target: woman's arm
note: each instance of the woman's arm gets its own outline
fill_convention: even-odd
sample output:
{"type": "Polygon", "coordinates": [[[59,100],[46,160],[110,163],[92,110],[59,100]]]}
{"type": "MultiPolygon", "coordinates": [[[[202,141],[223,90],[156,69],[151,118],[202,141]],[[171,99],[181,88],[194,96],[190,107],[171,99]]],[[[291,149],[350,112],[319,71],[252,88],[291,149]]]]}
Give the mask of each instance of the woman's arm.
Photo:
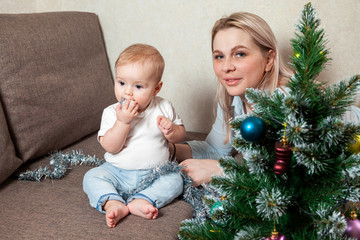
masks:
{"type": "Polygon", "coordinates": [[[360,110],[357,106],[351,105],[348,110],[344,113],[343,118],[344,122],[348,123],[350,122],[355,124],[359,124],[360,122],[360,110]]]}

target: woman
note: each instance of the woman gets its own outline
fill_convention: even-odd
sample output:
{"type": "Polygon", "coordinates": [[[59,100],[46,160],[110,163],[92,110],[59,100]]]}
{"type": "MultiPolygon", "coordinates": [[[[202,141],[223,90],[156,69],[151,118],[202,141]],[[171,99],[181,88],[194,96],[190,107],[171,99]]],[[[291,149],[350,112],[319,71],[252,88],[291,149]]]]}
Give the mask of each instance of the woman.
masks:
{"type": "Polygon", "coordinates": [[[291,73],[290,69],[284,64],[280,56],[276,40],[272,31],[268,24],[261,18],[254,14],[243,12],[238,12],[217,21],[214,26],[212,32],[212,41],[213,67],[216,75],[219,81],[218,85],[217,94],[218,103],[217,110],[217,116],[211,131],[205,141],[191,141],[184,144],[176,144],[175,147],[176,157],[185,172],[192,178],[195,186],[210,182],[211,176],[221,174],[221,169],[216,161],[220,157],[231,154],[233,149],[231,143],[231,130],[229,124],[229,120],[233,117],[245,114],[251,111],[251,106],[247,101],[245,97],[245,90],[248,88],[256,88],[265,91],[271,92],[285,85],[289,78],[291,73]]]}

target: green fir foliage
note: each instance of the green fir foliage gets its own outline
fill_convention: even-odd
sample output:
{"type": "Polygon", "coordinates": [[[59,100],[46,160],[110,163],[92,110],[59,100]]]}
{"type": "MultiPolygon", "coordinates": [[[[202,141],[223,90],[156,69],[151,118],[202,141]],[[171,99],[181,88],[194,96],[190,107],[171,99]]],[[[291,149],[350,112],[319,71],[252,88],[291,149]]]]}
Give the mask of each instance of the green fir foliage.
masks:
{"type": "Polygon", "coordinates": [[[209,187],[219,194],[206,196],[204,200],[208,208],[208,219],[191,219],[183,222],[179,234],[180,239],[263,239],[270,236],[275,225],[277,231],[284,234],[288,240],[331,239],[345,239],[344,234],[346,227],[345,202],[358,200],[360,183],[360,155],[349,151],[349,146],[355,142],[355,137],[360,134],[360,126],[342,121],[343,114],[353,102],[360,84],[360,76],[356,75],[333,86],[327,86],[316,79],[329,60],[324,31],[319,28],[320,23],[312,6],[309,2],[304,7],[294,38],[291,42],[293,48],[292,63],[294,73],[287,85],[287,94],[279,90],[271,94],[252,89],[246,90],[246,97],[253,106],[253,114],[233,119],[231,126],[235,133],[232,146],[243,155],[241,162],[229,156],[218,160],[224,171],[224,175],[213,177],[209,187]],[[248,116],[256,116],[265,121],[267,132],[263,138],[255,142],[247,142],[240,133],[240,125],[248,116]],[[293,153],[286,173],[279,175],[275,174],[273,168],[276,161],[274,153],[275,142],[280,141],[285,135],[293,153]]]}

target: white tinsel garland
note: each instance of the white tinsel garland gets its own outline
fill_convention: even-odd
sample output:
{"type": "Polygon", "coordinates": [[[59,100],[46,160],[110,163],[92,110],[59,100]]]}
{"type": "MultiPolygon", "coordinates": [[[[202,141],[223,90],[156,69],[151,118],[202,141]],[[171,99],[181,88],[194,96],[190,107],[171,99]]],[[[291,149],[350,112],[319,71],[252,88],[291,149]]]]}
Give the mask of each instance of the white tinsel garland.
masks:
{"type": "MultiPolygon", "coordinates": [[[[37,169],[33,171],[28,170],[19,174],[18,179],[21,180],[40,181],[47,178],[54,179],[60,179],[64,177],[69,169],[73,166],[84,165],[99,166],[105,162],[105,160],[97,158],[96,156],[84,155],[82,150],[72,150],[71,152],[63,153],[60,150],[50,155],[50,165],[43,168],[41,166],[37,169]]],[[[205,219],[206,215],[205,209],[205,205],[202,199],[207,191],[205,186],[201,187],[194,187],[191,178],[182,172],[180,167],[176,161],[171,161],[166,164],[153,168],[144,180],[140,184],[138,188],[130,192],[124,192],[118,193],[124,197],[128,197],[148,187],[160,176],[174,172],[180,172],[184,181],[183,197],[185,201],[192,205],[194,209],[193,214],[193,218],[205,219]]]]}

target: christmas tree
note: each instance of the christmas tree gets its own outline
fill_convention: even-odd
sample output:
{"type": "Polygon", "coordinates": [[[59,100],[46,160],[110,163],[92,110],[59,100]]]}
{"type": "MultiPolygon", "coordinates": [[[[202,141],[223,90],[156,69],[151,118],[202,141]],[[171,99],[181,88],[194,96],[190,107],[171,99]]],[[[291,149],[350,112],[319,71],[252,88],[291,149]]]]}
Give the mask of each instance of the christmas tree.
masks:
{"type": "Polygon", "coordinates": [[[235,135],[232,146],[243,155],[242,163],[231,157],[220,158],[219,163],[225,175],[213,177],[210,183],[211,192],[218,193],[204,196],[204,201],[208,215],[206,219],[197,218],[183,221],[179,234],[179,239],[234,239],[238,240],[259,239],[293,239],[297,240],[328,239],[360,239],[360,229],[356,217],[350,218],[349,214],[358,212],[358,205],[360,193],[360,156],[357,149],[350,148],[359,144],[360,126],[350,123],[345,123],[342,118],[345,112],[353,102],[360,83],[360,76],[357,75],[332,86],[327,86],[316,79],[329,60],[323,30],[318,28],[320,23],[313,8],[310,3],[305,5],[294,37],[291,41],[294,53],[291,57],[294,73],[287,85],[287,93],[277,89],[272,95],[253,89],[246,90],[246,97],[253,107],[253,113],[246,116],[236,118],[230,123],[235,135]],[[351,224],[355,224],[353,228],[345,234],[351,224]]]}

